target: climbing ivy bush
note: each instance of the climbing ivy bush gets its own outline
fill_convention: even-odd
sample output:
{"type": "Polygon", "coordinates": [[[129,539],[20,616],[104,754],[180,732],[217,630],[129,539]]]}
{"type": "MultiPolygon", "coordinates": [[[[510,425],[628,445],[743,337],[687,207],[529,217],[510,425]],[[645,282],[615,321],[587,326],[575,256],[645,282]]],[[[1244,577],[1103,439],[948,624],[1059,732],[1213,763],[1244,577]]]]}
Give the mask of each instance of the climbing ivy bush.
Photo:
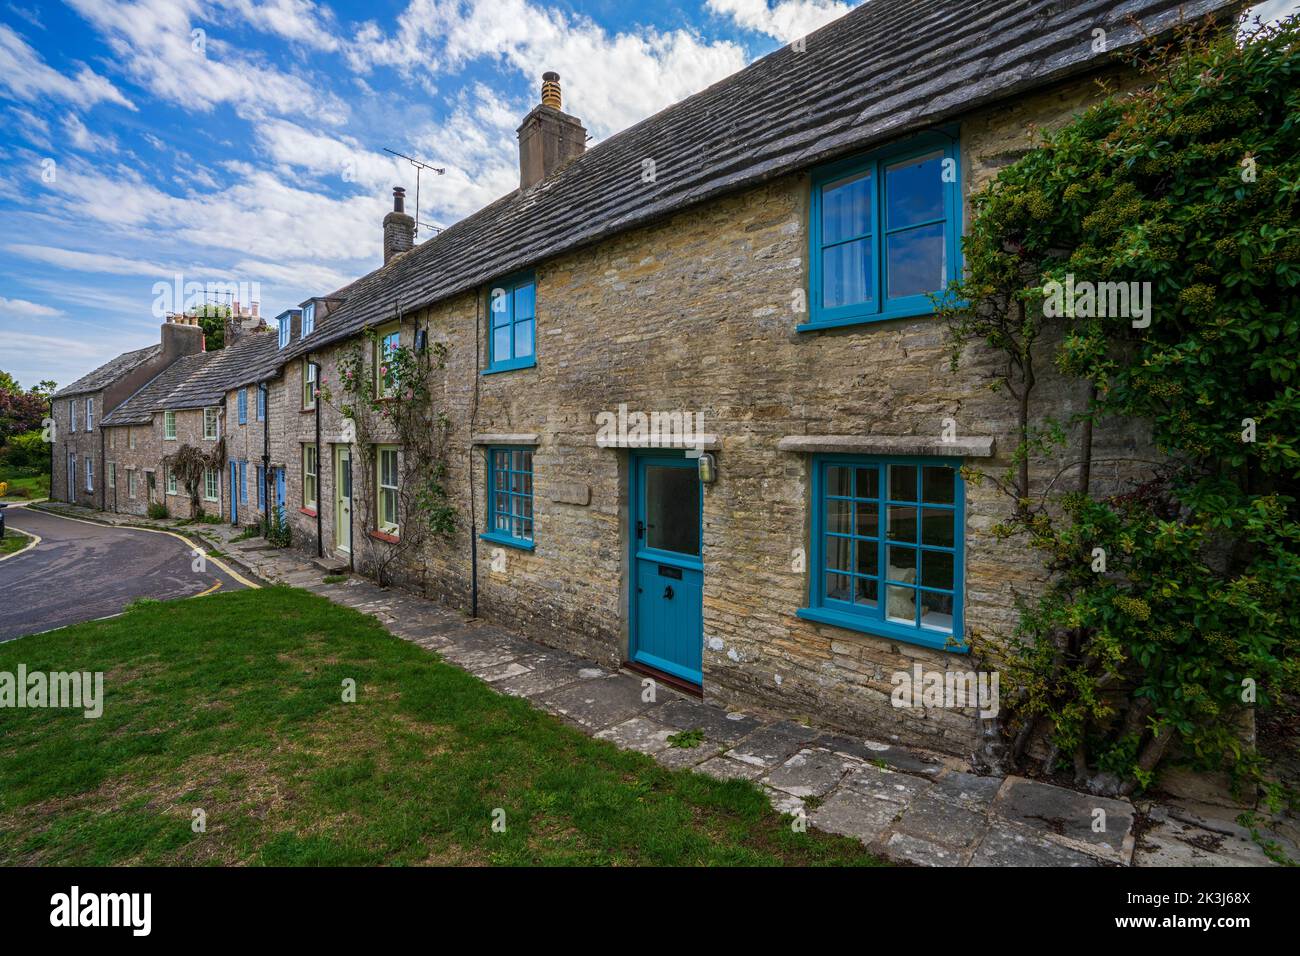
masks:
{"type": "Polygon", "coordinates": [[[1295,19],[1235,35],[1205,25],[1145,50],[1137,64],[1148,82],[1137,93],[1112,94],[1009,166],[974,200],[975,218],[964,248],[967,275],[945,299],[955,365],[970,348],[1002,352],[1005,371],[992,382],[1019,406],[1019,442],[1006,475],[967,474],[972,481],[992,481],[1015,501],[997,535],[1024,539],[1045,556],[1052,578],[1044,594],[1023,601],[1015,634],[977,637],[977,645],[1021,687],[1007,727],[1013,761],[1022,761],[1034,740],[1044,744],[1046,770],[1073,765],[1076,781],[1112,793],[1147,786],[1172,744],[1191,763],[1256,780],[1265,770],[1243,731],[1248,711],[1286,705],[1300,686],[1300,447],[1300,48],[1295,19]],[[1093,491],[1093,424],[1116,418],[1145,423],[1155,452],[1148,460],[1106,461],[1133,479],[1127,491],[1102,497],[1093,491]],[[1079,302],[1060,310],[1060,288],[1084,282],[1136,283],[1150,309],[1113,315],[1079,302]],[[1079,382],[1088,406],[1075,420],[1061,422],[1042,412],[1036,385],[1046,363],[1079,382]],[[1030,484],[1031,466],[1063,463],[1053,480],[1030,484]]]}

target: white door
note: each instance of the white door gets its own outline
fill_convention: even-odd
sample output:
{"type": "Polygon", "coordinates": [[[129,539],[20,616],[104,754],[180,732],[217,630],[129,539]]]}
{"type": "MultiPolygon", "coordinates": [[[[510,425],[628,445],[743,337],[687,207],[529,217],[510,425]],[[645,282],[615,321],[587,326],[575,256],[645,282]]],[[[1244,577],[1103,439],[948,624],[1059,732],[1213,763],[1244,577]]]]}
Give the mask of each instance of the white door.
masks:
{"type": "Polygon", "coordinates": [[[351,516],[352,482],[350,447],[340,446],[335,449],[335,477],[336,501],[335,514],[336,518],[335,539],[337,549],[347,553],[351,553],[351,516]]]}

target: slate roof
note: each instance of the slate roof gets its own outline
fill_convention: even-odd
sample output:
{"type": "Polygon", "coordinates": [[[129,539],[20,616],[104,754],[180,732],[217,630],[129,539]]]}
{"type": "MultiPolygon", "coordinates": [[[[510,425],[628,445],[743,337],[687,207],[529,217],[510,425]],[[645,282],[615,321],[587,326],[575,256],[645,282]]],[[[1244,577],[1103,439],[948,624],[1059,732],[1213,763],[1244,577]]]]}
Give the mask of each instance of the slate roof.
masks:
{"type": "Polygon", "coordinates": [[[273,332],[247,332],[224,349],[185,356],[174,363],[120,405],[100,422],[105,426],[149,424],[154,414],[167,409],[190,409],[223,404],[227,390],[244,383],[250,369],[264,367],[267,357],[276,351],[277,337],[273,332]]]}
{"type": "Polygon", "coordinates": [[[56,399],[101,390],[161,352],[161,343],[122,354],[53,394],[52,398],[56,399]]]}
{"type": "Polygon", "coordinates": [[[289,344],[278,356],[282,362],[356,334],[364,327],[467,291],[501,276],[678,211],[693,204],[951,120],[978,107],[1097,68],[1149,34],[1162,34],[1183,21],[1238,8],[1238,0],[977,0],[959,3],[930,0],[872,0],[806,38],[805,52],[786,47],[595,146],[541,183],[505,196],[350,286],[345,301],[314,334],[289,344]],[[1092,29],[1106,29],[1109,54],[1094,53],[1092,29]],[[656,161],[656,183],[642,182],[642,162],[656,161]]]}

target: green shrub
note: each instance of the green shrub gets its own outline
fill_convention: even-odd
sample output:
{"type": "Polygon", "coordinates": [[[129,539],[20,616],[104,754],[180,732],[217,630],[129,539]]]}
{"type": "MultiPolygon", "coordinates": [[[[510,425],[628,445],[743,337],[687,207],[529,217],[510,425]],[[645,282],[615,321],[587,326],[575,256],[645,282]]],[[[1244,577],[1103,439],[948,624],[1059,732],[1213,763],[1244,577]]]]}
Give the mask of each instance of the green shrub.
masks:
{"type": "Polygon", "coordinates": [[[0,461],[7,471],[18,473],[29,472],[29,476],[48,473],[50,461],[50,445],[43,440],[41,431],[35,430],[12,436],[0,451],[0,461]]]}
{"type": "Polygon", "coordinates": [[[262,527],[263,537],[271,544],[280,548],[286,548],[290,546],[292,537],[291,529],[284,512],[284,508],[276,507],[270,511],[264,520],[262,527]]]}
{"type": "Polygon", "coordinates": [[[994,384],[1016,399],[1021,441],[1006,475],[967,474],[972,481],[989,481],[1009,495],[1014,513],[994,533],[1025,540],[1045,556],[1054,577],[1045,595],[1023,606],[1016,634],[973,641],[1021,693],[1010,705],[1011,758],[1020,758],[1036,730],[1045,732],[1049,772],[1061,756],[1079,781],[1126,792],[1148,784],[1175,740],[1195,767],[1232,770],[1239,780],[1261,777],[1260,757],[1243,743],[1242,721],[1253,708],[1274,707],[1300,690],[1300,410],[1300,151],[1296,125],[1300,32],[1294,19],[1239,40],[1227,33],[1186,35],[1146,59],[1151,88],[1105,100],[1010,166],[975,201],[976,218],[964,247],[968,278],[951,290],[964,307],[948,307],[956,363],[965,348],[1000,351],[1005,372],[994,384]],[[1052,284],[1067,281],[1150,283],[1149,326],[1129,314],[1100,316],[1044,309],[1052,284]],[[1090,423],[1110,417],[1148,423],[1162,463],[1094,456],[1090,423]],[[1048,362],[1079,381],[1091,405],[1073,422],[1057,422],[1038,409],[1035,368],[1048,362]],[[1098,498],[1088,483],[1092,463],[1146,473],[1124,494],[1098,498]],[[1030,487],[1031,459],[1057,470],[1062,460],[1084,465],[1061,473],[1052,488],[1030,487]],[[1080,423],[1078,445],[1067,447],[1068,426],[1080,423]],[[1062,343],[1043,359],[1047,340],[1062,343]]]}
{"type": "Polygon", "coordinates": [[[169,513],[166,505],[159,502],[148,504],[147,512],[147,516],[152,519],[165,519],[169,517],[169,513]]]}

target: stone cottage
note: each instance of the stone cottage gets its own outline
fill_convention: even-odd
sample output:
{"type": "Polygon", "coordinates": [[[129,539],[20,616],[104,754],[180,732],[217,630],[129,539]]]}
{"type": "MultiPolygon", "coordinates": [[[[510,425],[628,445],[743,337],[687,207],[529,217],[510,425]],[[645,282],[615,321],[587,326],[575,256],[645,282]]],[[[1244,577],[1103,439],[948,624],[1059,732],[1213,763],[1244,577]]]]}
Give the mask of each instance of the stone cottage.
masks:
{"type": "MultiPolygon", "coordinates": [[[[982,727],[975,708],[894,707],[895,674],[969,672],[968,638],[1014,622],[1013,588],[1031,588],[1043,575],[1032,554],[989,533],[1008,506],[991,488],[965,481],[962,466],[1001,471],[1015,446],[1013,409],[985,386],[999,371],[977,353],[953,372],[932,297],[961,273],[961,241],[973,194],[1035,141],[1035,130],[1065,122],[1101,95],[1097,80],[1132,83],[1120,54],[1148,35],[1234,5],[1213,0],[939,5],[911,0],[878,0],[590,149],[581,120],[564,112],[559,76],[544,75],[541,102],[519,126],[520,188],[417,246],[400,189],[383,224],[384,266],[283,314],[275,343],[222,381],[229,455],[254,475],[257,503],[237,495],[234,518],[249,522],[270,508],[284,515],[296,547],[526,630],[532,637],[729,704],[761,706],[852,732],[963,754],[979,744],[982,727]],[[424,367],[421,388],[405,388],[397,370],[424,367]]],[[[1139,440],[1127,428],[1097,428],[1095,448],[1130,448],[1139,440]]],[[[1046,383],[1063,420],[1085,400],[1065,383],[1046,383]]]]}
{"type": "MultiPolygon", "coordinates": [[[[184,356],[111,411],[103,420],[108,475],[105,510],[146,515],[151,505],[162,505],[172,517],[190,517],[192,505],[184,480],[172,463],[181,448],[192,448],[213,460],[196,482],[199,509],[205,514],[239,523],[241,505],[246,504],[253,479],[244,466],[229,456],[230,429],[243,429],[250,413],[247,406],[226,406],[227,383],[274,352],[276,337],[263,320],[234,318],[225,324],[225,348],[184,356]]],[[[174,320],[182,323],[196,321],[182,317],[174,320]]]]}
{"type": "MultiPolygon", "coordinates": [[[[54,440],[51,450],[51,497],[109,511],[114,507],[115,489],[120,481],[124,488],[128,479],[110,464],[109,433],[102,428],[104,419],[123,403],[182,359],[201,354],[204,348],[203,334],[197,323],[183,320],[166,322],[162,327],[159,344],[122,354],[51,396],[51,417],[55,423],[54,440]]],[[[131,487],[135,489],[135,479],[131,478],[131,487]]]]}

